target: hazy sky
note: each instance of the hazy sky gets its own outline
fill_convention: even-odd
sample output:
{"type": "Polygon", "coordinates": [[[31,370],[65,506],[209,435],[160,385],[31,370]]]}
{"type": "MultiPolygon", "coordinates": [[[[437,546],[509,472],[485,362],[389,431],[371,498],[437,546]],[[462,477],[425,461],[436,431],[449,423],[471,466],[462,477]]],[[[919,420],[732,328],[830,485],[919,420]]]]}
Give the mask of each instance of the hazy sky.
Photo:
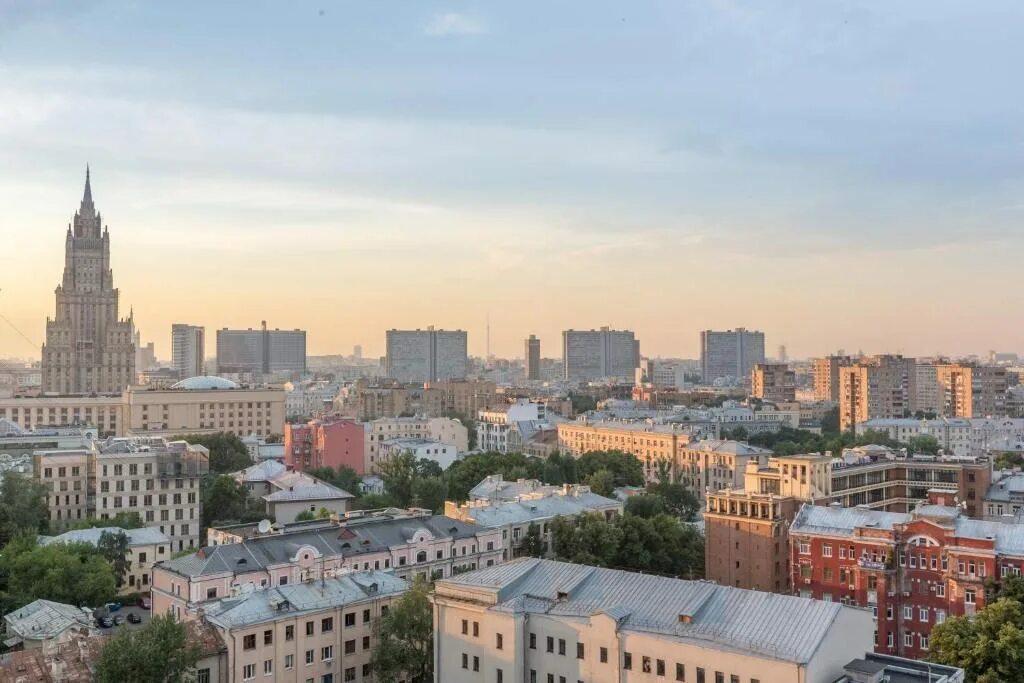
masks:
{"type": "MultiPolygon", "coordinates": [[[[92,164],[94,196],[111,233],[115,282],[144,335],[166,357],[172,321],[203,324],[211,331],[222,326],[307,328],[311,353],[383,352],[385,328],[431,325],[468,329],[471,353],[482,354],[488,311],[493,353],[520,356],[525,335],[538,334],[544,356],[560,355],[560,329],[605,326],[635,329],[647,354],[694,356],[700,328],[742,326],[765,330],[770,353],[783,342],[796,357],[843,348],[920,354],[1023,350],[1021,271],[1024,209],[1024,4],[1018,0],[886,2],[765,1],[565,2],[115,2],[0,0],[0,311],[39,344],[62,268],[64,231],[80,201],[85,163],[92,164]]],[[[38,353],[0,319],[0,356],[38,353]]]]}

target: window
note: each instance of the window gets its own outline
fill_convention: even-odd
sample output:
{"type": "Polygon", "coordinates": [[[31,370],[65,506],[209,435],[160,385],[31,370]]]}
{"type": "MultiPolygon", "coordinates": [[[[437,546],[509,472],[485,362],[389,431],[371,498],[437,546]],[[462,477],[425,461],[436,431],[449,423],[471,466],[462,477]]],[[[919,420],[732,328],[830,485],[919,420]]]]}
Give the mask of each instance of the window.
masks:
{"type": "Polygon", "coordinates": [[[462,653],[461,656],[461,667],[464,669],[468,669],[468,654],[466,653],[462,653]]]}
{"type": "Polygon", "coordinates": [[[554,653],[554,638],[549,635],[546,639],[546,652],[550,653],[554,653]]]}
{"type": "Polygon", "coordinates": [[[643,673],[652,673],[652,664],[650,656],[642,656],[642,669],[643,673]]]}
{"type": "Polygon", "coordinates": [[[928,635],[922,633],[919,636],[919,643],[922,650],[928,650],[928,635]]]}
{"type": "Polygon", "coordinates": [[[936,586],[936,597],[945,597],[945,583],[938,583],[936,586]]]}
{"type": "Polygon", "coordinates": [[[705,670],[699,667],[696,670],[696,683],[706,683],[706,679],[705,670]]]}
{"type": "Polygon", "coordinates": [[[601,663],[608,663],[608,650],[605,646],[600,648],[599,658],[601,663]]]}
{"type": "Polygon", "coordinates": [[[473,671],[475,672],[479,672],[479,657],[474,655],[473,660],[473,671]]]}
{"type": "Polygon", "coordinates": [[[623,652],[623,669],[628,670],[632,670],[632,655],[628,652],[623,652]]]}
{"type": "Polygon", "coordinates": [[[913,616],[912,611],[913,613],[913,607],[910,605],[904,605],[903,610],[903,616],[904,620],[912,620],[913,616]]]}
{"type": "Polygon", "coordinates": [[[474,621],[472,631],[473,629],[473,637],[479,637],[479,622],[474,621]]]}
{"type": "Polygon", "coordinates": [[[369,609],[365,609],[364,611],[363,609],[363,618],[362,620],[364,624],[370,622],[371,618],[371,613],[369,609]]]}
{"type": "Polygon", "coordinates": [[[355,681],[356,677],[356,671],[355,667],[350,667],[345,669],[344,674],[344,681],[348,682],[355,681]]]}
{"type": "Polygon", "coordinates": [[[243,650],[251,650],[255,649],[256,645],[256,638],[255,634],[250,634],[243,637],[243,650]]]}
{"type": "Polygon", "coordinates": [[[909,632],[904,632],[904,647],[913,647],[913,633],[909,632]]]}
{"type": "Polygon", "coordinates": [[[305,631],[307,636],[310,636],[314,635],[315,625],[313,621],[307,621],[305,624],[305,631]]]}
{"type": "Polygon", "coordinates": [[[534,633],[530,633],[529,636],[529,648],[532,649],[536,649],[536,634],[534,633]]]}
{"type": "Polygon", "coordinates": [[[496,650],[503,650],[503,635],[500,633],[496,633],[496,650]]]}
{"type": "Polygon", "coordinates": [[[945,622],[946,616],[945,610],[941,609],[937,609],[935,616],[935,624],[941,624],[945,622]]]}
{"type": "Polygon", "coordinates": [[[344,654],[354,654],[356,651],[356,643],[355,639],[345,640],[344,647],[344,654]]]}
{"type": "Polygon", "coordinates": [[[321,661],[329,661],[333,660],[333,646],[326,646],[322,648],[321,655],[321,661]]]}
{"type": "Polygon", "coordinates": [[[355,612],[351,612],[344,615],[344,625],[346,628],[350,627],[354,627],[356,624],[356,616],[355,612]]]}
{"type": "Polygon", "coordinates": [[[576,647],[576,658],[582,660],[584,659],[585,652],[584,651],[585,647],[583,642],[577,642],[576,647]]]}
{"type": "Polygon", "coordinates": [[[461,619],[461,633],[464,635],[468,635],[469,623],[467,619],[461,619]]]}
{"type": "Polygon", "coordinates": [[[215,599],[217,596],[217,587],[208,588],[206,594],[207,599],[215,599]]]}
{"type": "Polygon", "coordinates": [[[322,618],[321,625],[321,632],[325,633],[333,631],[333,617],[322,618]]]}
{"type": "Polygon", "coordinates": [[[287,625],[285,628],[285,637],[286,641],[290,641],[294,640],[294,625],[287,625]]]}
{"type": "Polygon", "coordinates": [[[210,670],[207,668],[197,670],[196,683],[210,683],[210,670]]]}
{"type": "Polygon", "coordinates": [[[724,683],[724,674],[721,672],[717,672],[716,670],[715,675],[715,683],[724,683]]]}
{"type": "Polygon", "coordinates": [[[810,542],[799,542],[799,554],[805,555],[809,555],[811,551],[810,542]]]}
{"type": "Polygon", "coordinates": [[[251,680],[255,678],[255,664],[248,664],[243,667],[243,680],[251,680]]]}
{"type": "Polygon", "coordinates": [[[676,663],[675,668],[676,671],[675,678],[676,681],[686,681],[685,672],[685,665],[681,663],[676,663]]]}
{"type": "Polygon", "coordinates": [[[273,671],[273,659],[264,660],[264,664],[263,668],[264,672],[264,675],[272,675],[273,671]]]}
{"type": "Polygon", "coordinates": [[[362,639],[362,648],[364,651],[370,649],[370,636],[364,636],[362,639]]]}
{"type": "Polygon", "coordinates": [[[310,649],[305,651],[305,664],[310,665],[314,663],[315,655],[314,650],[310,649]]]}
{"type": "Polygon", "coordinates": [[[287,670],[292,670],[294,667],[294,655],[289,654],[284,657],[284,668],[287,670]]]}
{"type": "Polygon", "coordinates": [[[919,621],[924,622],[928,622],[929,618],[929,611],[927,607],[920,607],[919,610],[919,621]]]}
{"type": "Polygon", "coordinates": [[[661,659],[656,659],[656,674],[659,676],[665,676],[665,661],[661,659]]]}
{"type": "Polygon", "coordinates": [[[270,645],[273,641],[273,630],[265,630],[263,636],[264,636],[263,640],[265,645],[270,645]]]}
{"type": "Polygon", "coordinates": [[[495,679],[497,683],[503,683],[503,670],[499,668],[497,668],[495,673],[496,673],[495,679]]]}
{"type": "Polygon", "coordinates": [[[564,656],[565,656],[566,652],[566,643],[565,639],[560,638],[558,641],[558,654],[564,656]]]}
{"type": "Polygon", "coordinates": [[[828,544],[822,546],[822,556],[828,558],[832,557],[832,546],[828,544]]]}
{"type": "Polygon", "coordinates": [[[969,589],[965,591],[965,604],[972,604],[972,605],[976,603],[975,594],[975,589],[969,589]]]}

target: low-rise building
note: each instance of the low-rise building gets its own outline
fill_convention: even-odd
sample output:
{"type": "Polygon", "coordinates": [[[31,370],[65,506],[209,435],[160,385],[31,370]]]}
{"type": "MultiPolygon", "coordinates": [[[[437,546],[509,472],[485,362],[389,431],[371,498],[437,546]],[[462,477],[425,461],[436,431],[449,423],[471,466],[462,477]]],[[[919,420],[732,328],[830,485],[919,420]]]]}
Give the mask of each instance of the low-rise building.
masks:
{"type": "Polygon", "coordinates": [[[499,407],[478,411],[476,423],[477,435],[477,445],[480,450],[502,453],[518,452],[523,442],[528,436],[524,432],[533,430],[528,426],[547,423],[546,405],[542,403],[532,402],[528,399],[517,399],[515,402],[499,407]],[[521,429],[520,424],[528,425],[521,429]]]}
{"type": "Polygon", "coordinates": [[[408,582],[388,572],[370,570],[346,573],[319,581],[275,586],[262,590],[247,590],[236,596],[203,603],[204,620],[215,629],[226,646],[226,680],[237,681],[261,680],[290,681],[310,680],[311,675],[318,681],[343,681],[369,683],[374,680],[370,659],[377,644],[375,626],[389,608],[408,589],[408,582]]]}
{"type": "Polygon", "coordinates": [[[206,547],[191,555],[161,563],[154,568],[153,614],[172,613],[182,619],[193,619],[201,603],[238,593],[249,588],[283,586],[331,577],[347,571],[364,570],[391,570],[401,578],[440,578],[502,561],[502,543],[500,530],[479,527],[425,510],[396,511],[390,510],[361,517],[354,516],[312,529],[283,532],[276,531],[238,542],[206,547]]]}
{"type": "Polygon", "coordinates": [[[625,683],[667,680],[704,682],[831,683],[844,674],[844,665],[871,648],[871,612],[843,605],[630,572],[530,558],[526,558],[436,582],[434,590],[434,668],[436,680],[448,683],[476,683],[480,681],[587,681],[591,683],[625,683]]]}
{"type": "Polygon", "coordinates": [[[455,453],[465,453],[468,449],[468,428],[457,419],[442,417],[412,416],[414,417],[388,417],[380,418],[364,423],[365,439],[364,453],[365,461],[365,472],[374,472],[381,455],[380,450],[383,443],[395,439],[426,439],[454,447],[455,453]]]}
{"type": "Polygon", "coordinates": [[[5,635],[4,644],[6,648],[28,650],[52,646],[73,640],[76,636],[89,635],[92,631],[90,614],[82,608],[71,605],[43,599],[38,599],[4,615],[5,635]]]}
{"type": "Polygon", "coordinates": [[[288,470],[286,466],[276,461],[268,460],[231,474],[234,479],[245,486],[250,499],[264,501],[269,519],[280,524],[293,523],[297,516],[306,512],[318,514],[325,509],[331,514],[343,516],[350,508],[354,495],[346,491],[305,473],[288,470]]]}
{"type": "Polygon", "coordinates": [[[545,487],[523,493],[510,500],[494,500],[475,498],[462,505],[448,500],[445,505],[445,515],[486,528],[500,530],[503,550],[505,559],[519,556],[522,551],[522,544],[531,526],[536,526],[540,533],[545,553],[549,552],[551,539],[549,524],[557,517],[574,517],[586,513],[600,513],[608,519],[623,513],[623,501],[604,497],[592,492],[588,486],[567,484],[552,490],[545,487]]]}
{"type": "Polygon", "coordinates": [[[983,502],[984,519],[994,521],[1024,521],[1021,517],[1021,510],[1024,505],[1024,473],[1016,472],[1003,473],[990,484],[985,494],[983,502]]]}
{"type": "Polygon", "coordinates": [[[388,440],[380,444],[380,457],[386,460],[405,453],[411,453],[417,461],[425,459],[435,462],[443,469],[447,469],[457,458],[458,454],[454,446],[427,439],[417,438],[400,438],[388,440]]]}
{"type": "Polygon", "coordinates": [[[299,471],[312,468],[325,467],[336,469],[342,466],[348,467],[361,474],[365,472],[364,449],[364,427],[354,419],[331,416],[320,419],[311,420],[304,424],[285,424],[283,437],[285,461],[289,468],[299,471]]]}
{"type": "Polygon", "coordinates": [[[97,527],[68,531],[56,536],[40,536],[39,541],[40,545],[48,545],[52,543],[85,543],[98,547],[101,536],[105,533],[114,534],[123,534],[127,537],[128,547],[126,553],[127,573],[118,587],[120,593],[131,593],[149,590],[153,567],[156,563],[171,558],[171,540],[157,528],[147,527],[132,529],[124,529],[117,527],[97,527]]]}

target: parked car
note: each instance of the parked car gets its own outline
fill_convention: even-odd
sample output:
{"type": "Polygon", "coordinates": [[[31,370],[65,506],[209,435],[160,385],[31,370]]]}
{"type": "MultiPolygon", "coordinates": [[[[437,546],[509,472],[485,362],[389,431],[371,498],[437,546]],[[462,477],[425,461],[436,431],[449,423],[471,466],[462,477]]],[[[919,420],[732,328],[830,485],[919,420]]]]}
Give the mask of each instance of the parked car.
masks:
{"type": "Polygon", "coordinates": [[[104,606],[111,612],[116,612],[122,608],[122,604],[119,602],[110,602],[104,606]]]}
{"type": "Polygon", "coordinates": [[[151,603],[149,598],[144,597],[140,597],[137,601],[137,606],[143,609],[147,609],[147,610],[151,608],[151,603]]]}
{"type": "Polygon", "coordinates": [[[129,613],[127,617],[127,622],[134,624],[138,624],[142,622],[141,618],[138,614],[134,613],[129,613]]]}
{"type": "Polygon", "coordinates": [[[124,615],[119,614],[113,617],[113,621],[114,625],[121,625],[125,623],[125,619],[124,615]]]}
{"type": "Polygon", "coordinates": [[[96,625],[102,628],[109,628],[113,626],[114,622],[112,618],[108,616],[100,616],[95,619],[96,625]]]}

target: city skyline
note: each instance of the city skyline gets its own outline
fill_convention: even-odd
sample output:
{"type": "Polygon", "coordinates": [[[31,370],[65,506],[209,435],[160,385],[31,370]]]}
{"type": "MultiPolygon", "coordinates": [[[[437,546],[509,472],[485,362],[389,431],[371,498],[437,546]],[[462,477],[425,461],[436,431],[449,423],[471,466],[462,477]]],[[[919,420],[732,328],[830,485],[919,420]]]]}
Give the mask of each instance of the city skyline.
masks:
{"type": "Polygon", "coordinates": [[[11,257],[0,280],[0,309],[32,342],[0,323],[0,356],[38,356],[63,255],[61,242],[79,199],[85,163],[92,163],[96,201],[116,239],[110,255],[125,309],[161,358],[169,358],[172,322],[244,329],[265,318],[273,327],[309,330],[309,354],[348,353],[358,343],[370,357],[383,355],[386,329],[435,327],[468,330],[470,354],[484,355],[487,316],[494,355],[519,358],[525,336],[537,334],[545,357],[555,357],[562,330],[609,327],[636,331],[643,355],[698,357],[699,329],[763,329],[769,349],[785,343],[792,357],[813,357],[837,350],[952,356],[1024,349],[1024,330],[1005,322],[1023,296],[996,278],[1015,267],[1020,182],[1011,140],[1020,134],[1019,98],[1007,84],[1021,50],[1010,27],[1024,10],[1011,2],[966,8],[948,2],[835,12],[808,2],[756,6],[723,1],[682,7],[667,2],[642,9],[594,6],[585,18],[563,8],[461,8],[441,3],[335,7],[256,5],[241,18],[233,8],[205,7],[199,13],[111,2],[73,7],[46,4],[0,9],[4,112],[0,114],[2,238],[11,257]],[[511,279],[554,286],[526,304],[511,279]],[[609,284],[608,273],[628,270],[648,289],[609,284]]]}

